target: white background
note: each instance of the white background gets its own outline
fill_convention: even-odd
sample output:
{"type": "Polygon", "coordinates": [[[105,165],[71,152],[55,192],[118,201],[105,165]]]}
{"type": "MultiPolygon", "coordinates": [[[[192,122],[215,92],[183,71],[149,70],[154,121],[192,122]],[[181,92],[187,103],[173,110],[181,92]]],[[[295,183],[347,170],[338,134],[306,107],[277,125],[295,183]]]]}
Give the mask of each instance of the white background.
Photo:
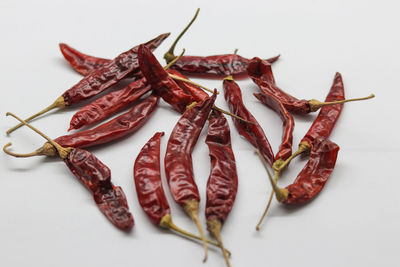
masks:
{"type": "MultiPolygon", "coordinates": [[[[232,53],[236,47],[242,56],[267,58],[281,53],[281,58],[273,67],[277,83],[284,90],[299,98],[323,100],[330,87],[336,70],[343,74],[347,98],[365,96],[373,92],[377,95],[374,100],[346,105],[330,138],[341,147],[335,169],[324,189],[316,199],[304,206],[287,208],[275,201],[260,232],[255,232],[255,226],[265,206],[270,187],[264,170],[250,144],[240,137],[229,119],[239,175],[239,189],[235,205],[222,231],[226,247],[232,251],[231,266],[398,266],[400,212],[399,208],[400,198],[399,151],[400,49],[398,1],[158,1],[48,1],[42,0],[30,1],[0,0],[0,58],[1,114],[11,110],[24,118],[49,104],[81,78],[64,60],[58,48],[58,42],[65,42],[86,53],[111,58],[135,45],[146,41],[163,32],[172,32],[171,37],[155,51],[159,60],[198,7],[202,8],[198,19],[177,47],[177,53],[185,47],[188,55],[204,55],[232,53]]],[[[135,228],[128,234],[119,231],[99,212],[90,194],[74,177],[60,160],[41,157],[19,159],[0,154],[0,266],[83,266],[87,267],[118,266],[224,266],[223,257],[217,249],[210,248],[208,263],[202,264],[203,251],[201,245],[173,235],[152,225],[138,204],[132,176],[133,163],[140,149],[156,131],[166,131],[161,144],[163,154],[170,133],[179,115],[162,101],[160,106],[145,126],[133,135],[120,141],[90,149],[112,170],[113,181],[124,188],[135,222],[135,228]]],[[[239,81],[245,103],[263,127],[276,153],[282,132],[280,118],[251,95],[258,90],[251,80],[239,81]]],[[[25,127],[7,137],[4,131],[17,123],[12,117],[0,118],[1,146],[12,140],[14,152],[30,152],[46,141],[25,127]]],[[[202,198],[200,216],[204,226],[205,186],[210,166],[204,130],[193,153],[195,173],[202,198]]],[[[53,138],[64,134],[77,107],[51,113],[32,123],[53,138]]],[[[175,224],[195,232],[196,228],[172,199],[165,186],[175,224]]],[[[295,117],[294,149],[317,114],[295,117]]],[[[280,185],[285,186],[292,182],[306,161],[297,158],[283,176],[280,185]]],[[[211,88],[222,89],[220,80],[196,80],[211,88]]],[[[218,106],[227,108],[222,96],[217,99],[218,106]]]]}

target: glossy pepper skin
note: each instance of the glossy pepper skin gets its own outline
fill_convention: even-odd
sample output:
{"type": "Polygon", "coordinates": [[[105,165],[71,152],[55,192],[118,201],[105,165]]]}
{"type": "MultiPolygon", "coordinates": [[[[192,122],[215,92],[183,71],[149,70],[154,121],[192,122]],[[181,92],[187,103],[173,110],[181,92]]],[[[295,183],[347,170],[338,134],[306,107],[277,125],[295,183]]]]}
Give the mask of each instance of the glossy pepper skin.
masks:
{"type": "Polygon", "coordinates": [[[335,166],[336,161],[339,148],[335,143],[324,137],[318,137],[314,139],[311,147],[309,160],[297,177],[293,184],[292,184],[285,188],[288,190],[288,196],[284,203],[287,204],[297,204],[307,202],[313,198],[322,190],[326,183],[335,166]]]}
{"type": "Polygon", "coordinates": [[[233,206],[236,196],[238,188],[238,178],[235,159],[232,149],[229,125],[225,117],[219,111],[213,110],[210,115],[206,142],[209,148],[209,152],[211,163],[211,170],[206,189],[207,195],[206,208],[205,213],[207,221],[217,220],[223,223],[230,212],[233,206]]]}
{"type": "Polygon", "coordinates": [[[68,155],[64,160],[64,161],[73,174],[79,179],[92,194],[98,207],[105,216],[117,227],[122,230],[127,231],[131,230],[134,224],[134,221],[132,215],[129,210],[126,198],[121,188],[113,185],[111,181],[111,173],[110,169],[91,153],[85,150],[74,148],[68,155]]]}
{"type": "Polygon", "coordinates": [[[107,118],[125,107],[138,99],[151,90],[150,84],[149,86],[146,80],[143,78],[138,80],[131,83],[125,87],[119,90],[111,92],[95,100],[82,108],[74,114],[70,122],[70,126],[69,130],[76,129],[86,126],[107,118]]]}
{"type": "Polygon", "coordinates": [[[252,79],[259,87],[261,91],[267,94],[271,94],[284,105],[287,110],[293,113],[300,114],[306,114],[312,111],[311,110],[307,100],[300,100],[283,91],[276,85],[274,77],[272,72],[271,65],[267,62],[259,58],[255,57],[250,62],[247,68],[248,74],[252,79]]]}
{"type": "MultiPolygon", "coordinates": [[[[223,55],[218,55],[202,57],[203,56],[182,56],[171,68],[179,71],[187,75],[203,76],[219,78],[224,77],[230,75],[238,77],[246,75],[247,71],[246,70],[250,60],[239,55],[233,54],[225,54],[223,55]]],[[[280,57],[278,56],[266,60],[271,63],[273,63],[280,57]]]]}
{"type": "Polygon", "coordinates": [[[134,179],[139,202],[144,211],[154,224],[159,225],[163,217],[170,213],[170,208],[165,195],[162,185],[160,167],[160,140],[164,133],[165,132],[157,132],[145,145],[141,150],[134,163],[134,179]]]}
{"type": "Polygon", "coordinates": [[[282,121],[283,125],[283,131],[281,143],[279,147],[279,150],[275,156],[274,161],[280,160],[285,160],[291,156],[292,152],[293,135],[294,125],[295,125],[294,120],[292,116],[278,99],[272,95],[268,93],[260,92],[262,93],[255,93],[254,95],[257,99],[276,112],[280,117],[282,121]]]}
{"type": "MultiPolygon", "coordinates": [[[[100,93],[116,83],[128,75],[137,71],[138,71],[139,67],[137,55],[139,45],[121,54],[104,66],[91,72],[75,85],[64,93],[62,96],[66,107],[80,102],[100,93]]],[[[170,34],[163,34],[146,43],[149,49],[153,50],[160,45],[163,40],[167,38],[170,34]]]]}
{"type": "MultiPolygon", "coordinates": [[[[177,80],[176,81],[177,85],[187,94],[192,96],[192,99],[197,102],[203,101],[204,100],[210,96],[204,91],[204,90],[197,86],[192,84],[177,80]]],[[[189,78],[178,71],[173,69],[169,69],[166,71],[170,74],[172,74],[188,80],[189,80],[189,78]]]]}
{"type": "Polygon", "coordinates": [[[245,123],[237,119],[233,118],[234,124],[240,135],[247,139],[254,147],[258,149],[265,160],[271,165],[273,164],[274,160],[274,155],[271,147],[265,134],[263,130],[254,117],[247,109],[243,103],[241,91],[238,85],[235,81],[228,79],[224,79],[223,83],[224,93],[225,99],[229,107],[230,112],[253,123],[254,124],[245,123]]]}
{"type": "MultiPolygon", "coordinates": [[[[319,137],[323,137],[328,138],[330,135],[340,115],[343,108],[343,104],[335,104],[337,105],[326,106],[322,107],[317,117],[308,131],[301,141],[301,143],[311,146],[314,140],[319,137]]],[[[336,73],[334,79],[333,83],[327,96],[325,102],[337,101],[345,99],[344,88],[342,77],[340,73],[336,73]]]]}
{"type": "Polygon", "coordinates": [[[53,140],[63,146],[84,148],[106,143],[119,139],[134,132],[143,126],[157,107],[159,98],[153,94],[135,104],[129,111],[115,118],[92,129],[71,134],[59,137],[53,140]]]}
{"type": "Polygon", "coordinates": [[[180,113],[183,113],[185,110],[187,105],[191,104],[193,101],[192,95],[186,94],[168,74],[160,64],[155,57],[147,47],[143,45],[140,45],[138,51],[138,58],[141,72],[153,89],[164,101],[168,103],[176,110],[180,113]]]}
{"type": "Polygon", "coordinates": [[[209,115],[216,98],[216,92],[212,96],[201,102],[200,102],[193,107],[185,111],[175,126],[170,136],[168,143],[164,161],[166,175],[171,194],[176,202],[183,206],[190,200],[200,201],[200,198],[197,186],[194,180],[194,177],[191,153],[197,141],[201,131],[209,115]]]}
{"type": "Polygon", "coordinates": [[[107,64],[112,60],[108,59],[100,58],[84,54],[77,50],[64,43],[60,43],[59,46],[62,53],[65,59],[69,62],[73,69],[77,71],[81,75],[85,76],[94,70],[101,68],[107,64]]]}

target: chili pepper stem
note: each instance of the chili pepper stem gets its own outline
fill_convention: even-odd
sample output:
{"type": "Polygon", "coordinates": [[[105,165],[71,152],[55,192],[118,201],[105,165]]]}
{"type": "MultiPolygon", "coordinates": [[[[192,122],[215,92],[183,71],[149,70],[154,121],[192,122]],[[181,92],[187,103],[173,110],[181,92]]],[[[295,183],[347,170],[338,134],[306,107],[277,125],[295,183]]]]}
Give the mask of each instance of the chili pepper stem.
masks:
{"type": "Polygon", "coordinates": [[[272,166],[275,171],[280,172],[290,163],[292,159],[293,159],[297,156],[305,152],[310,150],[310,146],[306,143],[302,142],[304,143],[300,143],[299,148],[297,151],[292,154],[289,158],[284,161],[282,160],[278,160],[274,162],[273,166],[272,166]]]}
{"type": "Polygon", "coordinates": [[[174,50],[177,43],[180,39],[185,33],[193,23],[196,19],[200,10],[200,8],[198,8],[194,16],[187,26],[184,29],[178,36],[171,46],[169,50],[164,54],[164,58],[166,61],[168,63],[174,59],[175,58],[174,54],[174,50]]]}
{"type": "Polygon", "coordinates": [[[245,119],[241,118],[241,117],[234,114],[230,112],[224,110],[214,105],[213,104],[213,109],[219,111],[220,111],[220,112],[235,118],[243,122],[250,124],[254,124],[254,123],[245,119]]]}
{"type": "MultiPolygon", "coordinates": [[[[68,155],[73,149],[74,148],[68,147],[70,148],[65,148],[61,146],[55,142],[49,137],[31,125],[25,121],[13,114],[13,113],[8,112],[7,111],[6,116],[10,116],[9,115],[15,118],[21,122],[22,124],[27,126],[40,135],[47,140],[48,140],[49,143],[56,148],[59,155],[62,159],[65,159],[68,155]]],[[[4,147],[7,148],[7,145],[4,147]]]]}
{"type": "MultiPolygon", "coordinates": [[[[173,74],[169,74],[169,75],[172,79],[181,81],[191,84],[195,85],[211,93],[214,93],[214,91],[204,86],[190,80],[177,76],[173,74]]],[[[218,90],[217,93],[218,94],[219,94],[218,90]]]]}
{"type": "MultiPolygon", "coordinates": [[[[275,191],[272,191],[269,198],[266,208],[263,213],[263,214],[258,223],[256,226],[256,230],[258,231],[260,230],[260,226],[264,219],[269,209],[272,202],[272,201],[275,191]]],[[[275,171],[274,180],[275,184],[276,183],[279,177],[279,172],[275,171]]]]}
{"type": "Polygon", "coordinates": [[[208,249],[206,240],[204,232],[199,220],[198,215],[198,210],[199,202],[195,200],[190,200],[188,201],[187,201],[184,207],[185,212],[189,215],[189,216],[195,223],[199,231],[200,235],[201,238],[203,242],[204,252],[204,257],[203,262],[206,262],[207,260],[208,253],[208,249]]]}
{"type": "Polygon", "coordinates": [[[289,192],[288,191],[287,189],[278,187],[276,183],[272,177],[268,169],[268,165],[264,158],[261,154],[258,149],[254,151],[260,158],[265,168],[272,186],[274,192],[275,192],[277,200],[280,202],[284,202],[288,197],[289,192]]]}
{"type": "Polygon", "coordinates": [[[375,97],[375,95],[374,94],[370,94],[369,96],[361,98],[357,98],[341,100],[337,101],[329,102],[321,102],[315,99],[312,99],[308,101],[308,103],[310,107],[311,112],[314,112],[320,109],[321,107],[326,106],[332,105],[341,104],[348,102],[365,100],[370,99],[375,97]]]}
{"type": "MultiPolygon", "coordinates": [[[[172,221],[171,215],[170,214],[166,214],[161,220],[160,225],[161,228],[168,229],[172,231],[174,233],[183,235],[184,237],[191,238],[198,240],[202,240],[201,237],[195,235],[175,225],[172,221]]],[[[212,245],[216,247],[220,247],[220,244],[211,240],[206,239],[207,243],[212,245]]],[[[231,254],[230,251],[226,250],[230,257],[231,254]]]]}
{"type": "Polygon", "coordinates": [[[184,47],[180,55],[176,57],[165,66],[164,69],[165,70],[169,69],[172,65],[176,63],[184,54],[185,52],[185,50],[184,47]]]}
{"type": "MultiPolygon", "coordinates": [[[[60,96],[49,106],[41,111],[31,116],[24,121],[28,122],[37,117],[53,109],[58,108],[64,108],[65,106],[64,98],[61,96],[60,96]]],[[[15,130],[19,128],[25,124],[21,123],[11,128],[5,133],[9,134],[15,130]]]]}
{"type": "Polygon", "coordinates": [[[207,222],[207,228],[210,232],[215,238],[218,242],[222,250],[227,266],[229,267],[231,266],[229,260],[228,254],[225,248],[224,247],[220,233],[222,225],[220,221],[216,219],[208,221],[207,222]]]}

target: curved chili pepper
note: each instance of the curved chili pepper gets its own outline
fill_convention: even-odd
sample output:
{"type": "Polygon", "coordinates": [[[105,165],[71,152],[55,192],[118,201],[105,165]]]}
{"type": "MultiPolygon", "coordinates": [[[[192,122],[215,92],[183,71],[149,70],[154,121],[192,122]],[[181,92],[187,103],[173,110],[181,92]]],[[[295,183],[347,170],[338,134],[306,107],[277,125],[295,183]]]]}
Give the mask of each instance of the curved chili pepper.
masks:
{"type": "MultiPolygon", "coordinates": [[[[78,148],[64,147],[55,142],[35,128],[13,114],[7,113],[23,123],[46,139],[65,163],[71,171],[85,186],[92,194],[97,205],[103,214],[117,227],[122,230],[128,231],[132,229],[134,223],[132,215],[129,210],[126,198],[124,193],[120,187],[115,187],[111,181],[111,170],[90,152],[78,148]]],[[[12,156],[21,157],[28,157],[40,154],[18,154],[8,151],[7,148],[12,144],[10,143],[3,147],[4,152],[12,156]]]]}
{"type": "Polygon", "coordinates": [[[310,155],[309,160],[297,177],[295,182],[283,189],[276,186],[276,182],[271,179],[273,178],[269,175],[270,180],[277,197],[278,201],[287,204],[298,204],[306,202],[313,198],[322,190],[334,168],[339,150],[339,146],[325,137],[320,136],[314,139],[310,149],[310,155]]]}
{"type": "Polygon", "coordinates": [[[109,93],[99,98],[82,108],[77,112],[73,116],[70,122],[70,126],[69,130],[76,129],[89,125],[106,118],[125,107],[131,103],[138,99],[151,90],[151,87],[147,83],[146,79],[142,78],[142,79],[135,81],[131,83],[127,86],[122,89],[115,91],[109,93]]]}
{"type": "MultiPolygon", "coordinates": [[[[230,75],[237,77],[239,77],[247,74],[246,70],[250,60],[236,54],[226,54],[224,55],[217,55],[204,57],[200,56],[182,56],[171,68],[178,70],[184,74],[191,75],[221,78],[230,75]]],[[[179,35],[170,48],[164,55],[167,64],[175,58],[174,51],[176,44],[196,19],[200,9],[198,9],[190,22],[179,35]]],[[[266,60],[271,63],[275,62],[280,57],[278,56],[266,60]]]]}
{"type": "Polygon", "coordinates": [[[238,179],[235,158],[232,150],[229,125],[223,114],[215,110],[211,112],[209,119],[208,131],[206,139],[206,144],[208,145],[211,162],[211,170],[207,185],[207,198],[205,214],[207,221],[207,228],[214,237],[216,238],[222,249],[227,265],[230,266],[229,260],[226,254],[220,234],[220,230],[223,224],[231,210],[236,197],[238,186],[238,179]]]}
{"type": "Polygon", "coordinates": [[[168,74],[160,64],[155,57],[147,47],[143,45],[140,45],[138,51],[138,57],[140,69],[143,75],[151,86],[157,93],[160,96],[175,109],[182,114],[186,110],[186,106],[192,103],[193,99],[191,95],[185,93],[177,84],[168,74]]]}
{"type": "MultiPolygon", "coordinates": [[[[283,91],[276,85],[274,77],[272,72],[271,65],[267,62],[256,57],[252,59],[247,69],[248,74],[264,93],[268,93],[276,97],[285,107],[288,111],[299,114],[306,114],[312,112],[318,111],[321,107],[331,105],[335,105],[346,102],[364,100],[369,99],[374,97],[374,93],[366,97],[360,98],[349,99],[337,101],[329,101],[321,102],[317,100],[313,99],[309,100],[300,100],[283,91]]],[[[335,74],[340,76],[340,73],[335,74]]]]}
{"type": "MultiPolygon", "coordinates": [[[[195,101],[199,102],[204,100],[209,96],[204,90],[197,86],[189,83],[177,80],[175,80],[179,87],[183,89],[185,93],[186,93],[192,96],[194,101],[195,101]]],[[[184,75],[177,70],[172,69],[168,69],[167,72],[174,75],[188,80],[188,77],[184,75]]]]}
{"type": "Polygon", "coordinates": [[[283,129],[282,140],[280,145],[279,150],[275,156],[274,162],[281,160],[285,160],[289,158],[292,152],[293,133],[294,127],[294,120],[292,116],[286,109],[280,101],[272,95],[263,92],[261,93],[254,93],[254,96],[259,100],[277,113],[278,113],[283,123],[283,129]]]}
{"type": "MultiPolygon", "coordinates": [[[[55,139],[54,141],[63,146],[79,148],[91,147],[96,145],[103,144],[119,139],[140,129],[150,117],[157,106],[159,97],[153,94],[133,105],[131,110],[115,118],[92,129],[83,131],[68,135],[61,136],[55,139]]],[[[43,147],[38,149],[38,153],[49,156],[56,156],[56,151],[46,142],[43,147]]]]}
{"type": "Polygon", "coordinates": [[[267,162],[272,165],[274,161],[274,155],[271,147],[265,134],[263,130],[254,117],[247,109],[243,103],[241,91],[239,87],[232,77],[228,75],[228,77],[224,79],[223,84],[225,99],[232,113],[253,123],[254,124],[249,124],[233,118],[234,124],[240,135],[247,139],[255,148],[259,149],[262,155],[267,162]]]}
{"type": "MultiPolygon", "coordinates": [[[[202,239],[176,226],[172,221],[170,208],[163,189],[161,180],[160,163],[160,140],[164,133],[165,132],[157,132],[144,146],[139,153],[135,161],[134,168],[134,179],[139,202],[144,211],[153,223],[165,229],[169,229],[188,237],[200,240],[202,239]]],[[[207,240],[208,243],[216,246],[220,246],[213,241],[207,240]]]]}
{"type": "MultiPolygon", "coordinates": [[[[171,194],[176,202],[183,207],[186,212],[196,224],[204,241],[204,234],[198,218],[198,207],[200,198],[197,186],[194,180],[194,177],[191,154],[209,114],[216,98],[216,90],[212,96],[190,108],[185,111],[175,126],[171,134],[169,139],[165,156],[165,170],[167,179],[171,194]]],[[[207,256],[207,248],[205,245],[205,260],[207,256]]]]}
{"type": "MultiPolygon", "coordinates": [[[[62,108],[76,104],[91,97],[100,93],[118,82],[129,74],[138,71],[139,65],[137,55],[139,45],[135,47],[121,54],[103,67],[92,72],[71,88],[64,92],[52,105],[38,113],[28,118],[27,121],[28,121],[54,108],[62,108]]],[[[166,39],[169,35],[169,33],[163,34],[150,41],[145,44],[149,49],[153,50],[160,45],[162,41],[166,39]]],[[[19,124],[6,132],[9,133],[23,125],[19,124]]]]}
{"type": "Polygon", "coordinates": [[[74,70],[75,70],[80,74],[84,76],[88,75],[88,74],[94,70],[102,67],[110,62],[112,60],[101,58],[95,57],[84,54],[77,50],[64,43],[60,43],[59,46],[62,53],[65,58],[70,64],[74,70]]]}

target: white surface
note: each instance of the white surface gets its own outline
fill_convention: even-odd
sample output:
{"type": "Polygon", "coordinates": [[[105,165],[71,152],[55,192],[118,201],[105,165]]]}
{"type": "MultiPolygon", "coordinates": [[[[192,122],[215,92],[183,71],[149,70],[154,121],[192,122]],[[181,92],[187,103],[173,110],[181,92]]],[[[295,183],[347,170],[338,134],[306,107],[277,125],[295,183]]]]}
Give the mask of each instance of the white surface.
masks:
{"type": "MultiPolygon", "coordinates": [[[[201,7],[199,18],[177,47],[177,54],[183,46],[189,54],[204,55],[230,53],[237,47],[242,56],[270,57],[279,53],[283,56],[273,67],[278,86],[297,97],[324,99],[336,71],[343,73],[347,98],[365,96],[373,92],[377,97],[371,101],[346,105],[331,137],[341,148],[335,169],[323,192],[312,202],[297,208],[286,208],[275,201],[260,233],[253,229],[264,208],[270,189],[264,170],[249,143],[239,137],[230,120],[234,150],[237,160],[240,184],[235,206],[222,231],[226,247],[233,253],[231,260],[232,266],[398,266],[400,211],[398,190],[400,183],[398,163],[400,148],[398,137],[399,128],[400,68],[399,1],[158,1],[21,1],[1,0],[0,5],[1,44],[0,55],[0,79],[2,98],[0,114],[10,111],[25,117],[47,105],[81,79],[64,60],[58,48],[58,42],[65,42],[84,52],[110,58],[161,33],[171,31],[172,35],[155,53],[160,59],[178,33],[192,16],[197,7],[201,7]]],[[[0,266],[8,267],[23,266],[97,266],[225,266],[221,253],[211,247],[207,264],[201,262],[203,254],[201,245],[179,238],[152,225],[139,206],[134,188],[132,168],[136,155],[155,131],[164,130],[166,134],[162,141],[162,154],[165,150],[168,137],[179,115],[163,103],[148,123],[136,134],[119,142],[91,149],[112,171],[113,181],[124,188],[136,224],[132,233],[124,234],[111,225],[94,204],[91,196],[59,160],[42,158],[16,159],[1,153],[0,204],[0,266]]],[[[263,127],[275,152],[280,142],[281,124],[278,116],[255,100],[252,94],[258,88],[249,80],[239,81],[245,102],[263,127]]],[[[43,138],[24,127],[8,137],[3,133],[17,121],[4,116],[0,120],[1,146],[12,140],[14,152],[28,152],[44,144],[43,138]]],[[[209,171],[208,147],[204,144],[205,136],[204,130],[193,155],[196,178],[202,197],[200,216],[204,224],[205,186],[209,171]]],[[[53,137],[65,134],[70,118],[78,108],[70,108],[41,117],[32,124],[53,137]]],[[[294,139],[295,148],[315,117],[314,113],[304,117],[296,116],[294,139]]],[[[174,222],[196,233],[196,228],[169,196],[174,222]]],[[[305,160],[296,160],[285,173],[280,183],[283,187],[291,182],[304,164],[305,160]]],[[[221,81],[195,79],[210,87],[221,88],[221,81]]],[[[223,97],[219,97],[217,104],[227,109],[223,97]]]]}

